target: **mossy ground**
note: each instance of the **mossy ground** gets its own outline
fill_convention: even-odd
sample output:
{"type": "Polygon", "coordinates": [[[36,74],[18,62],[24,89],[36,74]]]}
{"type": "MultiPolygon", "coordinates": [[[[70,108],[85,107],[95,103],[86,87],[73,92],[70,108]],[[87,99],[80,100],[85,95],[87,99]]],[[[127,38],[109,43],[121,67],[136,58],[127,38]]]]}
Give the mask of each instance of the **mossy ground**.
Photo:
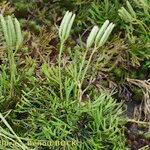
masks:
{"type": "MultiPolygon", "coordinates": [[[[0,9],[4,16],[11,15],[17,17],[20,22],[24,39],[22,46],[18,51],[15,56],[18,73],[13,87],[15,92],[10,96],[10,67],[8,61],[7,52],[3,44],[1,39],[0,48],[0,107],[1,113],[16,134],[29,149],[34,149],[45,150],[49,149],[88,150],[104,150],[121,150],[129,148],[135,150],[145,148],[149,149],[150,143],[149,129],[150,115],[149,107],[150,95],[150,85],[149,81],[150,77],[150,30],[149,26],[150,22],[150,5],[149,1],[143,0],[131,0],[130,2],[136,14],[136,20],[129,22],[120,17],[118,11],[122,7],[127,8],[125,1],[117,0],[106,0],[102,1],[90,0],[64,0],[50,0],[52,1],[44,0],[31,1],[25,0],[13,0],[8,3],[4,1],[0,3],[0,9]],[[84,80],[82,90],[85,91],[82,96],[82,101],[79,102],[76,93],[75,79],[77,75],[85,50],[84,46],[88,35],[93,25],[101,26],[107,19],[116,24],[115,28],[106,44],[95,53],[92,60],[89,68],[84,80]],[[59,79],[58,58],[60,43],[58,32],[58,28],[63,16],[67,10],[71,11],[77,15],[69,38],[65,43],[63,52],[61,65],[62,69],[63,99],[60,98],[59,85],[59,79]],[[30,140],[35,141],[39,140],[52,141],[75,141],[76,144],[63,145],[43,146],[34,145],[30,146],[26,143],[30,140]]],[[[1,141],[10,142],[12,139],[17,141],[16,137],[5,123],[1,121],[0,133],[1,141]]],[[[7,145],[0,143],[0,149],[23,149],[23,146],[7,145]]],[[[86,58],[88,61],[91,51],[89,51],[86,58]]]]}

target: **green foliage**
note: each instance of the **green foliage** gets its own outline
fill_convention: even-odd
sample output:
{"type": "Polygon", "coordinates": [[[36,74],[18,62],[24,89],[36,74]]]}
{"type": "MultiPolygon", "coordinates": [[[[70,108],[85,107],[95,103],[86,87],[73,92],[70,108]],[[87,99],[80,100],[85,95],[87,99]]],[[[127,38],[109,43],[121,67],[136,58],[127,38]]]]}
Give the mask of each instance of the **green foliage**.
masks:
{"type": "Polygon", "coordinates": [[[15,58],[15,54],[18,49],[22,43],[23,40],[21,31],[20,26],[20,24],[16,18],[13,20],[9,15],[6,20],[1,14],[0,18],[1,22],[1,26],[5,41],[6,44],[4,46],[6,47],[8,56],[10,71],[10,95],[13,96],[14,90],[14,83],[15,83],[17,79],[16,80],[17,72],[15,58]]]}
{"type": "MultiPolygon", "coordinates": [[[[26,150],[27,148],[21,140],[16,134],[6,120],[0,112],[0,117],[2,121],[7,127],[13,135],[12,135],[4,129],[1,127],[0,126],[1,135],[0,133],[1,137],[3,137],[7,139],[11,140],[11,142],[15,142],[16,141],[12,139],[15,138],[17,140],[16,145],[20,147],[21,149],[26,150]]],[[[2,146],[4,146],[3,144],[2,146]]]]}
{"type": "MultiPolygon", "coordinates": [[[[149,41],[149,34],[150,4],[148,0],[134,0],[130,1],[112,0],[105,0],[101,1],[93,0],[54,0],[50,1],[46,0],[33,1],[25,0],[13,0],[9,3],[3,2],[0,3],[1,15],[0,38],[0,107],[1,111],[0,116],[1,120],[0,125],[0,133],[3,140],[10,142],[15,140],[18,143],[9,147],[11,149],[39,149],[43,150],[52,149],[65,149],[72,150],[85,149],[90,149],[122,150],[127,149],[129,140],[126,139],[124,129],[127,121],[124,105],[119,99],[137,101],[141,102],[143,97],[145,104],[140,107],[142,112],[149,116],[148,98],[149,90],[149,81],[150,55],[149,50],[150,46],[149,41]],[[51,141],[55,140],[76,141],[75,145],[45,147],[47,146],[32,146],[26,147],[28,139],[33,140],[44,140],[51,141]],[[12,11],[19,21],[13,17],[12,11]],[[139,89],[132,85],[137,85],[141,88],[139,89]],[[112,98],[117,97],[119,101],[112,98]],[[60,17],[65,14],[64,18],[60,17]],[[23,33],[21,31],[22,27],[23,33]]],[[[0,149],[6,149],[6,146],[0,145],[0,149]]],[[[141,119],[137,113],[137,119],[141,119]]],[[[135,120],[132,122],[141,123],[135,120]]]]}
{"type": "MultiPolygon", "coordinates": [[[[110,96],[104,93],[93,97],[92,102],[89,102],[83,106],[79,105],[77,101],[73,99],[72,94],[69,94],[73,88],[71,80],[70,82],[66,83],[65,90],[66,96],[64,100],[58,99],[60,98],[56,96],[54,97],[50,86],[36,87],[30,90],[23,91],[23,96],[21,102],[17,104],[17,109],[14,114],[18,115],[20,114],[21,119],[12,118],[14,123],[19,125],[20,131],[23,127],[27,130],[20,132],[20,136],[23,136],[25,131],[26,137],[31,138],[34,140],[73,140],[77,141],[77,145],[68,147],[68,149],[93,149],[95,148],[100,149],[104,149],[108,148],[113,149],[124,149],[124,140],[123,129],[120,129],[121,125],[125,123],[125,118],[119,117],[122,115],[123,111],[121,107],[121,104],[117,104],[115,100],[110,96]],[[28,118],[23,119],[23,113],[28,113],[28,118]]],[[[60,147],[53,146],[52,149],[59,149],[60,147]]]]}
{"type": "Polygon", "coordinates": [[[140,66],[140,62],[144,60],[149,62],[150,58],[149,47],[149,39],[150,35],[149,20],[150,16],[149,11],[150,10],[149,3],[147,0],[134,0],[132,4],[128,1],[126,1],[126,7],[128,8],[122,7],[118,10],[119,14],[119,15],[125,23],[124,27],[123,27],[125,30],[125,37],[128,41],[130,45],[129,48],[130,48],[129,55],[130,53],[131,62],[133,66],[140,66]],[[138,44],[135,44],[136,43],[138,44]],[[146,59],[148,60],[145,60],[146,59]]]}
{"type": "MultiPolygon", "coordinates": [[[[129,40],[131,43],[135,43],[136,41],[136,37],[132,35],[134,35],[134,31],[138,32],[137,33],[137,34],[141,34],[141,35],[145,34],[146,36],[149,35],[150,30],[148,26],[144,23],[146,23],[145,20],[144,20],[140,18],[138,20],[138,12],[136,15],[136,13],[129,2],[127,0],[126,4],[128,9],[128,12],[124,7],[120,7],[122,8],[118,10],[119,12],[119,14],[123,20],[127,23],[126,28],[127,32],[127,36],[129,40]],[[136,24],[138,27],[138,29],[136,29],[136,24]]],[[[149,6],[147,5],[149,4],[145,2],[145,5],[142,5],[144,10],[149,6]]],[[[147,14],[145,14],[145,11],[142,13],[147,16],[147,14]]]]}
{"type": "MultiPolygon", "coordinates": [[[[60,48],[57,62],[54,66],[47,63],[46,62],[41,66],[42,80],[33,78],[36,62],[30,58],[26,60],[27,65],[30,65],[30,69],[25,69],[25,71],[21,77],[20,82],[24,75],[27,81],[22,84],[22,89],[19,94],[19,100],[15,105],[15,109],[11,114],[7,116],[7,120],[11,120],[11,127],[1,114],[1,118],[3,122],[10,130],[15,135],[11,137],[13,141],[15,137],[21,145],[17,144],[23,149],[27,149],[24,145],[28,138],[34,140],[72,140],[77,141],[77,145],[65,147],[68,149],[95,149],[103,148],[120,149],[118,148],[124,149],[125,144],[124,141],[123,129],[119,128],[126,122],[126,119],[121,117],[123,113],[122,104],[117,104],[115,100],[108,94],[103,91],[98,92],[94,87],[89,94],[89,98],[84,98],[85,94],[83,93],[91,86],[84,87],[84,82],[93,55],[100,46],[104,45],[114,26],[113,24],[106,21],[103,28],[98,30],[93,38],[93,29],[87,39],[87,45],[90,40],[94,41],[88,47],[80,61],[79,66],[77,65],[79,60],[76,55],[74,59],[74,63],[66,64],[62,65],[62,56],[65,45],[64,44],[68,38],[75,16],[71,13],[67,12],[59,28],[60,44],[60,48]],[[90,55],[90,57],[87,64],[85,66],[85,58],[87,53],[94,42],[96,47],[95,47],[90,55]],[[17,129],[11,129],[17,125],[17,129]],[[24,137],[25,134],[27,138],[18,138],[20,137],[24,137]],[[82,122],[83,120],[83,125],[79,127],[82,122]],[[117,144],[118,139],[121,143],[117,144]],[[84,125],[84,120],[87,123],[84,125]],[[26,114],[24,119],[24,114],[26,114]]],[[[19,23],[15,18],[14,25],[10,17],[8,19],[8,24],[5,23],[5,19],[1,18],[3,25],[3,29],[9,50],[15,45],[16,51],[22,41],[19,23]]],[[[4,78],[5,72],[3,70],[2,83],[5,82],[4,78]]],[[[4,133],[4,137],[9,138],[10,134],[4,133]]],[[[52,149],[61,148],[53,145],[52,149]]],[[[2,84],[1,88],[5,89],[6,85],[2,84]]]]}
{"type": "Polygon", "coordinates": [[[104,21],[108,19],[108,20],[112,21],[116,24],[120,23],[119,22],[119,20],[117,12],[118,8],[120,4],[118,1],[104,0],[105,1],[100,1],[92,2],[91,7],[89,10],[88,20],[89,20],[93,23],[95,23],[99,25],[101,25],[104,21]]]}

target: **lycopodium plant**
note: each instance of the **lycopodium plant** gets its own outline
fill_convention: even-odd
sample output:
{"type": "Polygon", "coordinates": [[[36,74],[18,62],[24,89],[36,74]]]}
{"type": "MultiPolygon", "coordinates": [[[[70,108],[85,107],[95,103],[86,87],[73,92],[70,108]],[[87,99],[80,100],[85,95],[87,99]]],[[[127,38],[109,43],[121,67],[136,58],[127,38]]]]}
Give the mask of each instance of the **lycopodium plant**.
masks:
{"type": "Polygon", "coordinates": [[[10,16],[9,16],[5,18],[1,15],[0,16],[1,25],[5,41],[5,44],[7,51],[8,58],[10,70],[10,94],[12,97],[14,90],[13,92],[14,88],[14,83],[16,80],[17,70],[16,68],[15,55],[23,40],[23,39],[22,35],[19,21],[15,18],[13,18],[10,16]]]}
{"type": "Polygon", "coordinates": [[[60,96],[62,100],[63,98],[62,88],[61,73],[61,58],[62,52],[64,45],[65,42],[69,36],[71,28],[75,18],[75,14],[74,14],[71,12],[67,11],[65,15],[66,16],[64,16],[59,28],[59,32],[60,44],[59,55],[58,59],[59,71],[59,75],[60,91],[60,96]]]}
{"type": "MultiPolygon", "coordinates": [[[[135,29],[134,30],[134,25],[137,25],[139,28],[140,33],[142,30],[144,33],[144,34],[148,35],[148,34],[150,31],[146,24],[142,21],[140,20],[142,19],[138,18],[137,14],[134,10],[130,3],[128,2],[130,1],[126,1],[126,3],[127,9],[123,7],[120,7],[122,8],[118,10],[119,14],[119,15],[121,18],[121,19],[125,21],[127,25],[126,24],[127,36],[131,43],[135,43],[135,40],[133,35],[132,34],[135,29]]],[[[147,5],[149,5],[145,2],[144,4],[146,5],[142,5],[144,10],[147,12],[146,9],[147,11],[147,5]]],[[[144,12],[143,13],[144,15],[144,12]]],[[[147,15],[148,17],[148,14],[147,15]]]]}
{"type": "Polygon", "coordinates": [[[88,69],[93,56],[96,51],[105,44],[113,29],[115,25],[114,24],[109,22],[109,20],[106,20],[100,29],[98,26],[94,26],[91,31],[87,39],[86,44],[86,50],[82,60],[79,72],[77,82],[78,80],[79,91],[78,96],[80,97],[78,97],[81,102],[82,96],[82,90],[81,90],[84,79],[88,69]],[[85,64],[86,57],[88,50],[93,46],[92,52],[90,56],[86,65],[87,66],[84,66],[85,64]],[[83,69],[84,68],[86,69],[83,69]]]}
{"type": "MultiPolygon", "coordinates": [[[[79,93],[78,91],[79,99],[80,101],[82,97],[81,90],[81,88],[86,74],[90,64],[92,57],[96,51],[98,49],[103,46],[106,42],[113,29],[115,25],[114,24],[109,22],[109,20],[106,20],[100,29],[98,26],[94,26],[89,35],[86,42],[86,50],[84,56],[83,56],[81,64],[79,68],[79,72],[77,78],[77,84],[79,88],[79,93]],[[85,67],[86,56],[88,51],[93,45],[93,49],[86,66],[85,67]]],[[[67,11],[62,21],[59,29],[60,45],[59,56],[58,60],[59,70],[60,91],[61,98],[63,98],[62,89],[61,72],[61,56],[64,44],[68,37],[69,36],[72,25],[75,18],[75,14],[70,13],[72,12],[67,11]]]]}

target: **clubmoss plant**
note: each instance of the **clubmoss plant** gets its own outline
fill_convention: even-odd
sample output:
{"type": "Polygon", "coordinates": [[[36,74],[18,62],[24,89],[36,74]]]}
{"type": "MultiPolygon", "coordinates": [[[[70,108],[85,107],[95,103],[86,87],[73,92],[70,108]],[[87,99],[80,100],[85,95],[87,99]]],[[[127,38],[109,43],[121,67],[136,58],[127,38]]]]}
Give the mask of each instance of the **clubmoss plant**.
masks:
{"type": "MultiPolygon", "coordinates": [[[[130,1],[126,1],[126,5],[128,9],[128,10],[123,7],[120,7],[122,8],[118,10],[119,14],[119,16],[129,25],[126,25],[127,35],[128,38],[131,43],[135,43],[135,37],[132,35],[134,30],[135,30],[134,26],[137,25],[138,25],[140,32],[142,31],[147,36],[149,34],[150,30],[146,24],[141,20],[141,17],[139,20],[136,13],[133,8],[129,2],[130,1]]],[[[142,8],[145,10],[147,5],[149,4],[146,5],[146,2],[145,5],[141,5],[145,8],[142,8]]]]}
{"type": "Polygon", "coordinates": [[[72,14],[72,12],[67,11],[65,15],[66,16],[64,16],[59,28],[59,32],[60,44],[59,54],[58,58],[59,72],[60,88],[60,93],[61,99],[63,99],[62,88],[61,73],[61,56],[65,41],[66,41],[69,36],[71,28],[75,18],[75,14],[72,14]]]}
{"type": "MultiPolygon", "coordinates": [[[[96,26],[94,26],[89,35],[86,42],[86,50],[82,60],[79,72],[77,82],[78,80],[79,86],[79,92],[81,92],[82,85],[86,74],[88,69],[93,56],[96,51],[105,44],[113,29],[115,25],[113,23],[109,23],[109,20],[106,20],[100,29],[96,26]],[[81,73],[85,63],[86,57],[88,51],[94,44],[94,49],[93,47],[92,52],[88,60],[87,65],[86,64],[84,71],[83,69],[83,73],[81,76],[81,73]],[[81,81],[80,79],[81,77],[81,81]]],[[[80,93],[79,93],[79,98],[80,102],[82,98],[82,94],[80,93]]]]}
{"type": "MultiPolygon", "coordinates": [[[[80,93],[84,78],[85,78],[85,75],[89,67],[89,65],[91,61],[92,57],[98,48],[102,47],[106,42],[113,29],[115,25],[113,23],[109,23],[109,22],[107,19],[99,30],[98,26],[94,26],[89,35],[86,42],[86,50],[81,63],[77,80],[77,84],[79,87],[79,91],[78,95],[80,95],[79,97],[78,97],[81,102],[81,94],[82,93],[80,93]],[[85,63],[86,56],[88,51],[94,44],[94,47],[90,56],[87,64],[83,72],[83,68],[85,63]],[[80,74],[83,73],[82,75],[80,74]],[[80,80],[81,78],[81,82],[80,80]]],[[[59,71],[60,89],[60,94],[61,98],[63,98],[62,89],[61,72],[61,56],[64,44],[68,37],[69,36],[72,25],[75,18],[75,14],[72,14],[72,12],[67,11],[63,19],[59,28],[59,29],[60,47],[58,59],[59,71]]]]}
{"type": "MultiPolygon", "coordinates": [[[[68,11],[65,15],[61,23],[59,30],[60,45],[58,57],[58,62],[53,64],[46,61],[40,61],[37,57],[32,58],[31,52],[18,52],[26,56],[19,58],[19,63],[23,63],[23,67],[19,65],[18,72],[24,70],[19,87],[19,91],[15,85],[15,97],[18,101],[12,106],[10,111],[0,114],[2,129],[0,127],[3,139],[10,141],[17,140],[17,146],[21,149],[27,149],[22,141],[27,141],[27,139],[36,140],[56,141],[65,140],[63,141],[74,140],[78,143],[74,146],[70,145],[66,145],[66,147],[54,145],[50,147],[38,146],[30,146],[36,149],[66,149],[70,150],[85,149],[115,149],[113,150],[124,149],[125,145],[125,141],[122,127],[126,119],[122,118],[123,110],[120,104],[115,101],[111,96],[107,96],[106,92],[89,85],[91,87],[83,97],[82,95],[87,88],[86,84],[83,84],[89,74],[90,66],[93,56],[99,49],[102,50],[104,45],[108,39],[115,25],[106,20],[101,28],[94,26],[87,39],[84,51],[80,51],[81,47],[79,45],[79,51],[74,48],[71,44],[64,46],[68,37],[76,15],[68,11]],[[68,51],[70,50],[72,57],[70,55],[62,58],[64,47],[68,51]],[[79,101],[84,101],[84,105],[80,105],[79,101]],[[36,74],[38,70],[38,77],[36,74]],[[5,130],[9,130],[6,133],[5,130]],[[38,62],[40,66],[37,65],[38,62]]],[[[21,34],[17,34],[16,31],[17,22],[10,17],[2,18],[6,23],[5,38],[6,43],[13,57],[13,62],[15,65],[15,54],[22,42],[21,38],[21,34]]],[[[38,55],[43,54],[41,53],[47,49],[43,45],[42,48],[38,45],[30,43],[31,38],[33,43],[36,43],[36,38],[31,35],[31,37],[27,43],[29,47],[38,49],[38,55]]],[[[5,89],[5,84],[9,87],[9,84],[5,83],[5,68],[2,68],[2,76],[0,76],[0,80],[2,84],[1,89],[5,89]]],[[[43,36],[38,35],[37,39],[42,43],[44,32],[43,36]]],[[[46,37],[50,38],[51,34],[46,30],[46,37]]],[[[8,105],[7,109],[2,109],[6,111],[11,108],[8,105]]],[[[19,28],[18,33],[21,33],[21,29],[19,28]]],[[[95,76],[90,74],[92,79],[95,76]]],[[[13,85],[16,79],[13,78],[13,85]]],[[[51,46],[51,41],[47,43],[51,46]]],[[[8,148],[15,149],[17,148],[11,147],[8,148]]],[[[99,53],[97,57],[101,57],[99,53]]],[[[16,76],[15,72],[12,76],[16,76]]],[[[15,67],[15,71],[17,71],[16,66],[15,67]]]]}
{"type": "Polygon", "coordinates": [[[1,15],[0,14],[0,18],[2,29],[4,35],[6,46],[8,56],[10,71],[10,95],[13,96],[14,84],[16,80],[17,70],[16,68],[15,55],[17,51],[22,43],[23,39],[22,35],[19,21],[15,18],[14,19],[10,16],[9,16],[5,18],[1,15]]]}

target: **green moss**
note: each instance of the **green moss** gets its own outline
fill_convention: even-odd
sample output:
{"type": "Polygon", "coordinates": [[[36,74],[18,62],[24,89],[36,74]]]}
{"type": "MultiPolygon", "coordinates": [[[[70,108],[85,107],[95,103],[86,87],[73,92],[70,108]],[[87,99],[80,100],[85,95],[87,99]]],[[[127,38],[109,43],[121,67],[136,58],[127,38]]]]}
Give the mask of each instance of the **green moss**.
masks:
{"type": "Polygon", "coordinates": [[[132,96],[133,100],[139,101],[142,101],[143,97],[143,93],[141,89],[137,88],[134,88],[133,91],[133,98],[132,96]]]}

